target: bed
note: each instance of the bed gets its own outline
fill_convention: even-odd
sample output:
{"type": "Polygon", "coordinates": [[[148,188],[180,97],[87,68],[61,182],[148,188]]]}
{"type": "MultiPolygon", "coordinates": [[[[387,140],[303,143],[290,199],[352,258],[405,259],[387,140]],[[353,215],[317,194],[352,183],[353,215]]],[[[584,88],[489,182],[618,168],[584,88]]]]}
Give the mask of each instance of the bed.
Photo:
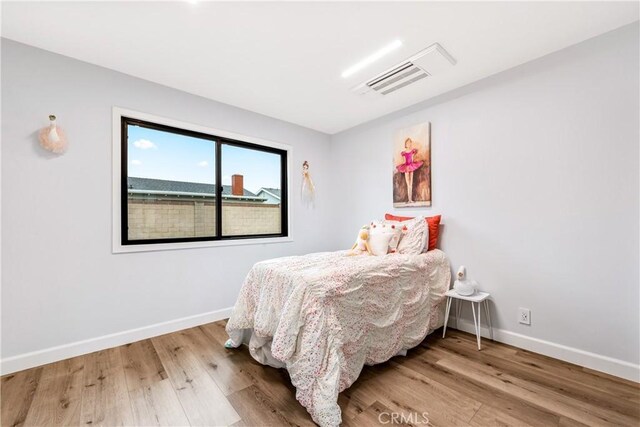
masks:
{"type": "Polygon", "coordinates": [[[451,275],[449,261],[443,252],[437,249],[418,255],[389,254],[384,256],[350,255],[348,251],[328,252],[274,259],[257,263],[249,272],[226,328],[233,346],[248,345],[252,357],[261,363],[278,368],[286,368],[296,389],[296,398],[308,411],[315,422],[321,426],[338,426],[341,422],[341,412],[337,403],[338,394],[356,381],[364,365],[381,363],[419,344],[430,333],[444,324],[444,294],[449,288],[451,275]]]}

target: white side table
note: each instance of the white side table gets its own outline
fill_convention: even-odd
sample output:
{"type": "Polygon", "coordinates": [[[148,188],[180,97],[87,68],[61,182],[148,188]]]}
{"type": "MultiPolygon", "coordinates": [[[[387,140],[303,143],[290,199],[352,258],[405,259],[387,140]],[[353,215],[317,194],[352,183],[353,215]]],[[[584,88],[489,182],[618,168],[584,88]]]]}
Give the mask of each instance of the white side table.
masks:
{"type": "Polygon", "coordinates": [[[477,340],[478,350],[481,350],[481,312],[480,308],[481,302],[484,307],[490,334],[491,341],[493,338],[493,334],[489,309],[488,302],[489,293],[485,292],[476,292],[475,294],[468,296],[459,295],[454,289],[451,289],[445,293],[447,300],[443,334],[443,338],[445,337],[449,316],[452,299],[456,299],[456,327],[458,327],[460,306],[460,301],[470,301],[471,303],[477,340]],[[477,304],[477,317],[475,306],[474,304],[477,304]]]}

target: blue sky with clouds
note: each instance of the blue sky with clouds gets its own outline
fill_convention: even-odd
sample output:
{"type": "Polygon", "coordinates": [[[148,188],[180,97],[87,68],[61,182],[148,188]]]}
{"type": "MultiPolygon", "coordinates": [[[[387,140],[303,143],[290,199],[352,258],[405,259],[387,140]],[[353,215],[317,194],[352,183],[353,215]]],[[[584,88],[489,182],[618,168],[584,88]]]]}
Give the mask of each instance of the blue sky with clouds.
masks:
{"type": "MultiPolygon", "coordinates": [[[[128,125],[128,166],[129,176],[179,181],[215,184],[215,144],[211,141],[135,126],[128,125]]],[[[231,184],[231,175],[240,174],[244,176],[244,185],[246,189],[256,192],[262,187],[280,188],[280,156],[270,153],[227,145],[222,145],[222,168],[223,184],[231,184]]]]}

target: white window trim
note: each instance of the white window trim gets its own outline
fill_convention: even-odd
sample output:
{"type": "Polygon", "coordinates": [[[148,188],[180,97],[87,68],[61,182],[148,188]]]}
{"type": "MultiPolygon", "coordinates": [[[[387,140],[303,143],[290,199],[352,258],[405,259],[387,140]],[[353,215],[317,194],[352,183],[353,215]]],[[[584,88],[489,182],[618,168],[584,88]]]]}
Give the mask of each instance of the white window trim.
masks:
{"type": "Polygon", "coordinates": [[[247,142],[287,151],[287,188],[290,189],[291,171],[293,148],[289,145],[208,127],[167,118],[150,114],[117,107],[113,107],[112,142],[112,253],[125,253],[199,248],[244,245],[272,244],[274,243],[293,242],[291,215],[290,191],[287,192],[287,206],[288,236],[284,237],[207,241],[148,244],[122,245],[121,238],[121,200],[120,196],[121,182],[121,120],[123,116],[188,130],[247,142]]]}

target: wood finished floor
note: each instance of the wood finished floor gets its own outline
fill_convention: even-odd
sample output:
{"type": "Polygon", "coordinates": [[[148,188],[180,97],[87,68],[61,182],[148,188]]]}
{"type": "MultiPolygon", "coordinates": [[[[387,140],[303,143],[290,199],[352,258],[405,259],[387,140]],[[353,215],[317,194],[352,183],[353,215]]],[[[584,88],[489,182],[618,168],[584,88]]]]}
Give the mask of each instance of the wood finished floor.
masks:
{"type": "MultiPolygon", "coordinates": [[[[252,360],[246,348],[227,350],[222,346],[227,337],[224,330],[225,322],[221,321],[7,375],[1,379],[1,426],[88,425],[215,425],[254,426],[313,425],[306,411],[295,399],[295,391],[285,371],[263,366],[252,360]]],[[[403,414],[405,421],[427,421],[436,426],[515,426],[640,425],[640,388],[637,384],[505,345],[483,340],[483,351],[476,351],[475,336],[452,330],[445,340],[436,332],[407,355],[373,367],[365,367],[357,382],[339,396],[345,426],[391,425],[389,412],[403,414]]]]}

